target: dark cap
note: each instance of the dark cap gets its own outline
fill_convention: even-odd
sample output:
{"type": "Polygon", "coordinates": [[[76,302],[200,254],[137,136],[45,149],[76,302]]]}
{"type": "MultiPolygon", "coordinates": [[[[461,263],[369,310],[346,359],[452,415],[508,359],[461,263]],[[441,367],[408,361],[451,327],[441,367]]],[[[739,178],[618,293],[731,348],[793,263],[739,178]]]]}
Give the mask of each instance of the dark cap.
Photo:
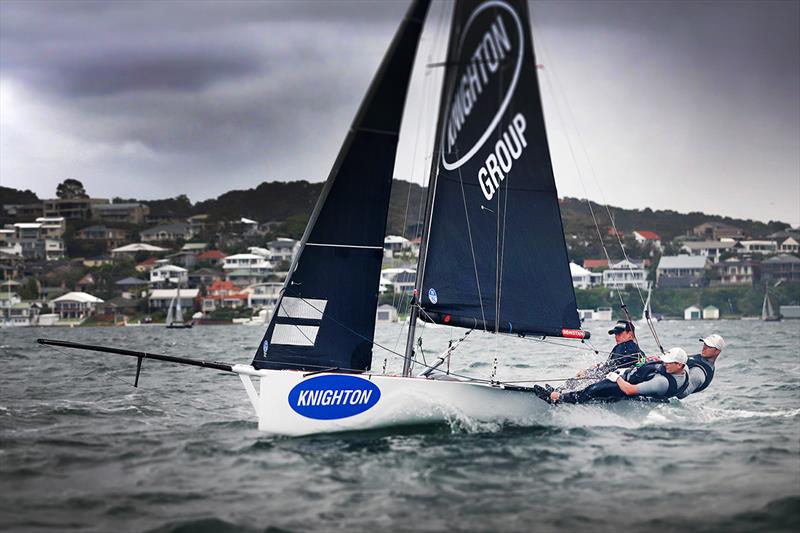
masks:
{"type": "Polygon", "coordinates": [[[632,322],[620,320],[615,325],[612,329],[608,331],[608,335],[614,335],[625,331],[629,331],[634,332],[635,330],[634,324],[632,322]]]}

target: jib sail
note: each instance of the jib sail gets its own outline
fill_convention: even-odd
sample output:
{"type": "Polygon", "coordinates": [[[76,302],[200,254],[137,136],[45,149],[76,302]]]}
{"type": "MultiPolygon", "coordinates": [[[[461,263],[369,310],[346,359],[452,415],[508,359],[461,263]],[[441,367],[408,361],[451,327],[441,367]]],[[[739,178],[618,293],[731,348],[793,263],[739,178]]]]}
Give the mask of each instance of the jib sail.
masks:
{"type": "Polygon", "coordinates": [[[275,311],[253,361],[255,368],[286,369],[310,369],[335,368],[355,370],[369,370],[372,357],[372,344],[385,230],[398,136],[409,81],[423,22],[429,7],[429,0],[418,0],[413,3],[399,29],[363,101],[313,212],[275,311]]]}

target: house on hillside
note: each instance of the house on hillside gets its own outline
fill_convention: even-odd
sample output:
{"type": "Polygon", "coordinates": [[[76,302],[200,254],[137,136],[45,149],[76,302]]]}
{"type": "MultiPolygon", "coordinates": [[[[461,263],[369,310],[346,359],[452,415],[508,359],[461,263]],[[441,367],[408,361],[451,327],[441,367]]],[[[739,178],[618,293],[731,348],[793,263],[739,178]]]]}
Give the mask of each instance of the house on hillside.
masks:
{"type": "Polygon", "coordinates": [[[711,265],[716,275],[715,279],[711,279],[710,286],[747,285],[753,285],[757,271],[757,263],[747,259],[741,259],[734,257],[711,265]]]}
{"type": "Polygon", "coordinates": [[[798,253],[800,250],[800,244],[797,239],[788,236],[785,240],[781,241],[779,247],[779,252],[784,253],[798,253]]]}
{"type": "Polygon", "coordinates": [[[134,277],[126,277],[126,278],[116,281],[115,285],[121,292],[121,297],[127,299],[136,299],[145,296],[145,291],[149,285],[149,281],[134,277]]]}
{"type": "Polygon", "coordinates": [[[249,295],[241,290],[230,281],[218,281],[213,283],[208,287],[206,296],[201,297],[201,310],[204,312],[211,312],[219,308],[235,308],[244,307],[247,303],[249,295]]]}
{"type": "Polygon", "coordinates": [[[603,276],[601,273],[593,272],[570,261],[570,269],[573,287],[577,289],[588,289],[602,283],[603,276]]]}
{"type": "Polygon", "coordinates": [[[193,269],[197,262],[197,257],[195,253],[188,251],[179,251],[179,252],[165,256],[170,262],[170,263],[181,266],[187,269],[193,269]]]}
{"type": "Polygon", "coordinates": [[[718,308],[712,305],[707,305],[709,306],[704,307],[702,311],[702,316],[703,320],[718,320],[720,317],[720,312],[718,308]]]}
{"type": "Polygon", "coordinates": [[[739,228],[725,223],[724,222],[706,222],[697,226],[692,229],[692,235],[708,240],[720,240],[726,238],[736,240],[740,240],[745,238],[744,232],[739,228]]]}
{"type": "Polygon", "coordinates": [[[224,273],[221,271],[208,268],[201,268],[188,274],[188,286],[191,288],[196,288],[202,286],[208,287],[215,282],[220,281],[224,279],[224,273]]]}
{"type": "Polygon", "coordinates": [[[603,286],[612,289],[638,288],[645,291],[648,287],[647,274],[643,263],[637,263],[633,261],[623,260],[612,264],[608,269],[604,270],[602,274],[603,286]]]}
{"type": "Polygon", "coordinates": [[[769,283],[773,283],[781,280],[786,281],[800,281],[800,259],[795,256],[787,254],[780,254],[769,258],[761,262],[761,279],[769,283]]]}
{"type": "Polygon", "coordinates": [[[142,252],[146,252],[150,254],[160,254],[168,251],[168,249],[157,246],[144,243],[134,243],[112,249],[111,251],[112,257],[122,257],[126,256],[133,257],[137,254],[142,252]]]}
{"type": "Polygon", "coordinates": [[[281,291],[283,288],[283,283],[271,282],[259,283],[248,286],[242,292],[248,295],[248,299],[247,303],[248,307],[255,309],[273,309],[277,304],[281,291]]]}
{"type": "MultiPolygon", "coordinates": [[[[168,309],[171,301],[177,298],[178,294],[178,288],[172,289],[154,289],[148,298],[148,308],[155,310],[161,309],[164,310],[168,309]]],[[[182,288],[180,291],[180,301],[183,312],[191,311],[194,307],[199,293],[199,289],[192,289],[182,288]]]]}
{"type": "Polygon", "coordinates": [[[77,240],[92,241],[102,241],[107,247],[116,248],[126,241],[127,236],[125,231],[121,229],[109,228],[103,225],[93,225],[84,228],[76,232],[75,237],[77,240]]]}
{"type": "Polygon", "coordinates": [[[157,288],[163,288],[170,285],[175,285],[186,286],[188,282],[188,270],[178,266],[168,264],[153,268],[150,272],[150,284],[157,288]]]}
{"type": "Polygon", "coordinates": [[[223,264],[223,261],[227,255],[219,250],[208,250],[198,254],[197,258],[198,262],[205,262],[214,266],[219,266],[223,264]]]}
{"type": "Polygon", "coordinates": [[[282,237],[267,243],[267,258],[272,262],[291,262],[294,256],[299,249],[300,243],[294,239],[282,237]]]}
{"type": "Polygon", "coordinates": [[[650,244],[657,250],[662,250],[662,240],[660,236],[656,233],[652,231],[646,230],[634,230],[633,235],[636,241],[640,246],[644,246],[650,244]]]}
{"type": "Polygon", "coordinates": [[[156,226],[145,230],[140,233],[142,243],[184,240],[189,240],[192,236],[191,230],[188,224],[184,223],[175,223],[156,226]]]}
{"type": "Polygon", "coordinates": [[[742,247],[737,245],[736,241],[730,240],[724,241],[685,241],[680,250],[689,255],[694,256],[707,257],[713,263],[720,261],[720,256],[727,253],[736,253],[742,247]]]}
{"type": "Polygon", "coordinates": [[[677,255],[679,256],[662,256],[657,267],[656,276],[656,283],[658,287],[665,288],[675,288],[700,287],[705,285],[705,271],[708,259],[701,256],[677,255]]]}
{"type": "Polygon", "coordinates": [[[126,223],[140,225],[145,223],[146,218],[150,212],[148,205],[137,203],[111,203],[109,204],[97,204],[92,206],[91,211],[92,218],[112,223],[126,223]]]}
{"type": "Polygon", "coordinates": [[[737,252],[741,254],[751,254],[756,253],[764,255],[771,255],[778,252],[778,243],[773,240],[743,240],[738,242],[737,252]]]}
{"type": "Polygon", "coordinates": [[[694,305],[689,307],[684,310],[684,320],[698,320],[702,319],[702,310],[697,306],[694,305]]]}
{"type": "Polygon", "coordinates": [[[597,269],[604,269],[608,268],[609,264],[607,259],[585,259],[583,262],[583,267],[590,270],[597,269]]]}
{"type": "Polygon", "coordinates": [[[59,319],[64,320],[81,320],[93,314],[98,304],[102,304],[103,300],[85,292],[70,292],[51,301],[51,306],[55,313],[59,315],[59,319]]]}

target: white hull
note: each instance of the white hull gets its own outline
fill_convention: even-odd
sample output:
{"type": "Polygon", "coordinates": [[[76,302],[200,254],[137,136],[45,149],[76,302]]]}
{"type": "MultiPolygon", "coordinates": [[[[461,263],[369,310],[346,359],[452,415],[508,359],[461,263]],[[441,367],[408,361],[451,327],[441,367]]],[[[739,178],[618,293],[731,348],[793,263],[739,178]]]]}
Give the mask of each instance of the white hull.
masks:
{"type": "MultiPolygon", "coordinates": [[[[248,365],[234,365],[233,370],[239,374],[249,398],[256,412],[259,430],[274,435],[297,436],[321,433],[362,430],[408,425],[451,422],[520,422],[534,420],[547,410],[547,405],[530,392],[513,391],[487,384],[462,381],[445,381],[384,375],[327,373],[314,374],[298,371],[256,370],[248,365]],[[319,419],[302,414],[305,407],[297,407],[298,392],[291,400],[290,395],[293,389],[313,386],[312,379],[317,383],[343,379],[368,382],[366,386],[371,389],[370,406],[355,406],[355,410],[365,407],[364,412],[328,419],[319,419]]],[[[313,407],[326,416],[325,410],[353,409],[349,402],[344,406],[319,406],[313,407]]],[[[301,395],[300,403],[307,399],[301,395]]]]}

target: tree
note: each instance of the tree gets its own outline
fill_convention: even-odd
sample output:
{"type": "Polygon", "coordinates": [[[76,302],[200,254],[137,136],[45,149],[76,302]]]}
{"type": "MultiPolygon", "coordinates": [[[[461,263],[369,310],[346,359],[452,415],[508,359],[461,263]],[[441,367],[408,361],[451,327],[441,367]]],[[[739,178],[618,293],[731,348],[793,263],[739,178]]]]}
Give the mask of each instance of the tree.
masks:
{"type": "Polygon", "coordinates": [[[56,195],[59,198],[64,199],[89,198],[82,183],[78,180],[74,179],[66,179],[57,186],[56,195]]]}
{"type": "Polygon", "coordinates": [[[39,286],[36,279],[32,277],[28,277],[27,281],[20,291],[20,295],[23,300],[34,300],[38,298],[39,294],[39,286]]]}

